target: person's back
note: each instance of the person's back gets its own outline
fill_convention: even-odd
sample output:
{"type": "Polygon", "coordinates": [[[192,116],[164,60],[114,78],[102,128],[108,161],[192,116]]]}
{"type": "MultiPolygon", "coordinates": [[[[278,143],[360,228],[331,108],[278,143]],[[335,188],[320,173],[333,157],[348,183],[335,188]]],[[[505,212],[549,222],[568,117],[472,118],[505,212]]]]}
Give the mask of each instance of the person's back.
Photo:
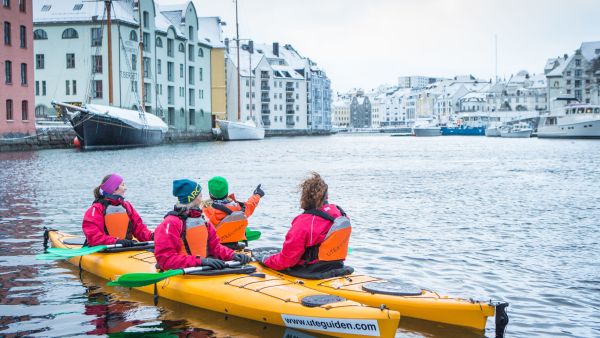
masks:
{"type": "Polygon", "coordinates": [[[261,260],[267,267],[300,277],[311,278],[323,278],[352,273],[352,268],[343,266],[346,257],[351,230],[351,224],[342,209],[335,205],[327,203],[327,186],[318,174],[313,173],[312,177],[304,181],[301,185],[302,193],[301,206],[305,211],[293,219],[292,225],[286,236],[281,252],[261,260]]]}
{"type": "Polygon", "coordinates": [[[248,225],[248,219],[253,213],[264,194],[259,184],[250,198],[244,203],[236,201],[234,194],[229,194],[228,183],[224,177],[217,176],[210,179],[208,183],[209,193],[211,200],[206,203],[203,209],[203,213],[207,218],[215,227],[218,235],[224,245],[231,247],[236,247],[238,242],[246,241],[246,237],[245,233],[248,225]]]}

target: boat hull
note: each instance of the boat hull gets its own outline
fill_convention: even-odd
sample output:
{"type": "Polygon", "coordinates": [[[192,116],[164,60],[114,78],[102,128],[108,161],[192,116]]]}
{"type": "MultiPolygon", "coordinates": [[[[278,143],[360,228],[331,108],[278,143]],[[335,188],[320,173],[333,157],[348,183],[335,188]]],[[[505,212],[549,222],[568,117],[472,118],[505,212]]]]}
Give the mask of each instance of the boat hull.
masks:
{"type": "Polygon", "coordinates": [[[487,318],[495,315],[495,306],[489,303],[442,296],[434,292],[422,290],[420,295],[402,296],[369,292],[362,289],[366,284],[385,282],[381,279],[364,275],[353,274],[348,276],[321,280],[314,280],[304,279],[283,274],[277,271],[262,267],[268,273],[303,285],[312,289],[354,300],[361,303],[373,306],[379,306],[383,304],[389,308],[400,312],[403,317],[407,317],[453,325],[467,327],[478,330],[485,330],[487,318]]]}
{"type": "Polygon", "coordinates": [[[86,150],[122,148],[159,145],[163,142],[165,133],[161,129],[140,128],[134,127],[114,117],[101,115],[85,112],[78,112],[70,121],[80,141],[82,148],[86,150]]]}
{"type": "MultiPolygon", "coordinates": [[[[363,337],[370,336],[393,337],[399,324],[400,314],[392,310],[366,306],[353,301],[345,300],[314,307],[302,306],[302,300],[308,296],[325,296],[322,292],[299,285],[271,274],[266,275],[254,274],[248,275],[233,275],[207,276],[188,275],[171,277],[156,284],[159,297],[226,314],[271,324],[339,337],[363,337]]],[[[155,267],[156,261],[152,251],[129,251],[116,253],[97,253],[84,256],[71,258],[70,262],[84,270],[108,280],[116,279],[120,275],[133,272],[157,272],[155,267]]],[[[64,240],[78,237],[55,231],[49,231],[49,238],[53,247],[63,247],[76,248],[80,245],[65,245],[64,240]]],[[[154,285],[137,288],[144,293],[154,294],[154,285]]]]}
{"type": "Polygon", "coordinates": [[[221,137],[225,140],[229,141],[240,140],[259,140],[264,139],[265,131],[263,127],[253,126],[243,123],[230,121],[218,120],[221,131],[221,137]]]}
{"type": "Polygon", "coordinates": [[[442,127],[441,130],[441,134],[444,136],[481,136],[485,135],[485,127],[476,127],[462,128],[446,127],[442,127]]]}
{"type": "Polygon", "coordinates": [[[418,128],[413,128],[413,132],[415,136],[420,137],[425,137],[442,136],[440,128],[430,127],[419,128],[417,127],[418,128]]]}
{"type": "Polygon", "coordinates": [[[533,131],[532,129],[527,129],[529,130],[511,131],[501,131],[500,136],[504,138],[530,138],[533,131]]]}
{"type": "Polygon", "coordinates": [[[585,138],[596,139],[600,138],[600,120],[592,120],[583,122],[560,125],[546,126],[539,125],[538,127],[537,138],[585,138]]]}
{"type": "Polygon", "coordinates": [[[485,131],[485,136],[490,137],[500,137],[501,135],[499,130],[497,129],[499,128],[486,128],[485,131]]]}

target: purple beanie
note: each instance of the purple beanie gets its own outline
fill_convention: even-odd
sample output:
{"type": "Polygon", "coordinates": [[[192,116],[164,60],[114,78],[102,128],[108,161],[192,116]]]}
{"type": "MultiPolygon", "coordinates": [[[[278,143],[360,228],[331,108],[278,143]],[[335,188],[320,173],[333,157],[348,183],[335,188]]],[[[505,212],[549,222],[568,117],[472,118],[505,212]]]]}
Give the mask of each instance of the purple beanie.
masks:
{"type": "Polygon", "coordinates": [[[119,174],[115,173],[114,173],[110,175],[110,176],[105,182],[100,185],[100,189],[101,189],[103,193],[109,194],[113,194],[118,188],[123,181],[123,179],[119,174]]]}

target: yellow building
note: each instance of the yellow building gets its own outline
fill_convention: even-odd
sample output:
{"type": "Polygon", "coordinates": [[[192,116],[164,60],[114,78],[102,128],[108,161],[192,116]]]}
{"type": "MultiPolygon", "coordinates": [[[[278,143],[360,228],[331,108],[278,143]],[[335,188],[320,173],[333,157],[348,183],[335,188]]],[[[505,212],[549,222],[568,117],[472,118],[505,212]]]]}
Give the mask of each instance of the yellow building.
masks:
{"type": "Polygon", "coordinates": [[[213,48],[211,51],[211,91],[212,113],[216,119],[226,119],[226,89],[225,66],[225,48],[213,48]]]}

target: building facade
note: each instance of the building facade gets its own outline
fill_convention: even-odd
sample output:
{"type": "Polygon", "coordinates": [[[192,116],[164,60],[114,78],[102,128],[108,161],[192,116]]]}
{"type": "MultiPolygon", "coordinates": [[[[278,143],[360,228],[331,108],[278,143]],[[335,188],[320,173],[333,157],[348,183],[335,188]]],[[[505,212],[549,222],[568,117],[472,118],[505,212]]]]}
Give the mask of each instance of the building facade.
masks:
{"type": "Polygon", "coordinates": [[[356,95],[352,99],[350,106],[350,112],[351,118],[350,123],[350,127],[357,128],[371,128],[372,124],[372,109],[370,100],[368,96],[365,96],[363,91],[358,91],[356,95]]]}
{"type": "Polygon", "coordinates": [[[69,0],[46,2],[34,0],[34,30],[36,70],[35,92],[36,96],[36,115],[40,117],[55,114],[50,101],[55,100],[77,104],[92,103],[116,106],[133,110],[143,109],[160,117],[174,130],[209,132],[211,125],[211,44],[202,39],[196,8],[192,2],[176,6],[160,7],[152,0],[130,1],[113,1],[111,8],[111,55],[112,63],[109,69],[107,13],[103,2],[85,2],[69,0]],[[109,73],[112,69],[112,83],[109,87],[109,73]]]}
{"type": "Polygon", "coordinates": [[[0,6],[0,20],[2,40],[0,44],[0,138],[17,138],[35,134],[35,117],[33,113],[34,99],[34,86],[32,24],[32,0],[3,0],[0,6]]]}

